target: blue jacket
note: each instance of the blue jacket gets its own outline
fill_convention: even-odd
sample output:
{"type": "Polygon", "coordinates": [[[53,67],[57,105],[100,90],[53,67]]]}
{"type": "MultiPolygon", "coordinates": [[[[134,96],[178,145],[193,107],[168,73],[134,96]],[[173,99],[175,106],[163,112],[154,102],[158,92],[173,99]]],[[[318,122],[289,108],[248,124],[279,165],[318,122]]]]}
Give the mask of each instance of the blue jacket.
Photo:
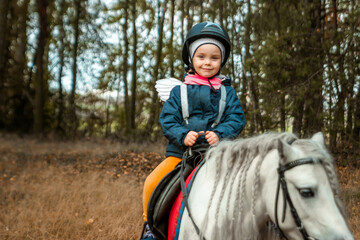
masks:
{"type": "MultiPolygon", "coordinates": [[[[219,139],[233,139],[237,137],[244,127],[245,123],[244,113],[239,100],[234,89],[230,85],[230,79],[226,79],[222,84],[226,87],[227,95],[225,109],[219,124],[213,128],[211,126],[218,116],[219,108],[219,102],[221,95],[221,90],[213,91],[209,86],[199,85],[187,85],[187,89],[189,110],[189,124],[186,124],[182,116],[181,100],[180,93],[180,86],[173,87],[169,98],[165,103],[161,112],[159,119],[163,132],[169,141],[166,151],[166,156],[173,156],[181,158],[187,147],[184,144],[184,139],[189,131],[213,131],[218,135],[219,139]]],[[[207,143],[207,142],[204,136],[200,136],[197,140],[196,144],[207,143]]]]}

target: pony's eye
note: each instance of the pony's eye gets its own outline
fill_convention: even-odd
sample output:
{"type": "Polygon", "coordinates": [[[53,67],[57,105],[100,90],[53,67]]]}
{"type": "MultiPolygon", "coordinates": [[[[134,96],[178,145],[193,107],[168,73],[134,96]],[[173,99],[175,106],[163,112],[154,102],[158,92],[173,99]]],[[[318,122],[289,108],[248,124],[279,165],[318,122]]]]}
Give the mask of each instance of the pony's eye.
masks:
{"type": "Polygon", "coordinates": [[[298,189],[298,190],[301,196],[305,198],[309,198],[314,197],[314,193],[312,189],[310,188],[302,188],[298,189]]]}

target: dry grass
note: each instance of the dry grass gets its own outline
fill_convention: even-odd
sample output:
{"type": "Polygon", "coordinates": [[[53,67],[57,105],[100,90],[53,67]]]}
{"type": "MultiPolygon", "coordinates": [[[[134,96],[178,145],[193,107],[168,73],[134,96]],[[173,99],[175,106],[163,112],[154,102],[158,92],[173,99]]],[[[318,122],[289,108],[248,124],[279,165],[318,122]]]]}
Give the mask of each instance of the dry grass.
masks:
{"type": "MultiPolygon", "coordinates": [[[[141,194],[143,181],[148,172],[164,157],[153,151],[161,152],[165,150],[161,146],[155,147],[117,144],[105,141],[72,143],[70,142],[40,141],[30,138],[21,139],[16,137],[0,136],[0,239],[138,239],[142,226],[142,217],[141,194]]],[[[340,167],[338,171],[343,189],[342,196],[349,213],[349,223],[356,239],[360,239],[360,189],[359,185],[360,177],[360,169],[340,167]]]]}
{"type": "Polygon", "coordinates": [[[342,187],[341,196],[346,207],[347,208],[349,224],[355,239],[360,239],[360,169],[352,167],[339,167],[338,170],[340,181],[342,187]]]}
{"type": "MultiPolygon", "coordinates": [[[[151,169],[164,157],[156,152],[150,152],[150,146],[142,145],[126,145],[104,141],[98,142],[79,141],[74,143],[70,142],[41,141],[31,138],[22,139],[12,136],[0,136],[0,239],[138,239],[142,228],[142,200],[141,196],[143,180],[151,169]]],[[[159,147],[152,146],[152,151],[164,151],[160,144],[159,147]]]]}
{"type": "Polygon", "coordinates": [[[5,199],[5,204],[0,212],[0,239],[137,239],[141,228],[141,203],[140,199],[141,185],[132,178],[121,177],[114,182],[107,173],[96,171],[91,171],[81,174],[67,174],[66,169],[62,170],[52,167],[46,169],[40,168],[27,171],[16,179],[12,180],[3,190],[3,194],[7,195],[5,199]]]}

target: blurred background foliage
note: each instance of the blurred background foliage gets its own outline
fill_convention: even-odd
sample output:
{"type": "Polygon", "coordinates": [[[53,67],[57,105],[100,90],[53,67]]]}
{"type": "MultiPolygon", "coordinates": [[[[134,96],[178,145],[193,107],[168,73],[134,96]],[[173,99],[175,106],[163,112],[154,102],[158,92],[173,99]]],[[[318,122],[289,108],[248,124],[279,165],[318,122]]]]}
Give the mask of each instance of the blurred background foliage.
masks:
{"type": "Polygon", "coordinates": [[[0,131],[44,136],[50,134],[64,138],[74,139],[84,137],[101,136],[130,141],[156,140],[163,135],[157,120],[162,106],[154,87],[156,80],[168,77],[182,78],[184,71],[181,55],[182,45],[187,32],[193,24],[203,21],[213,21],[222,25],[229,33],[232,43],[232,52],[223,73],[232,77],[232,83],[242,103],[246,115],[247,125],[242,137],[270,131],[290,131],[303,138],[318,131],[324,131],[331,147],[350,151],[359,147],[360,117],[360,2],[355,0],[302,0],[298,1],[264,0],[150,0],[1,0],[0,5],[0,131]]]}

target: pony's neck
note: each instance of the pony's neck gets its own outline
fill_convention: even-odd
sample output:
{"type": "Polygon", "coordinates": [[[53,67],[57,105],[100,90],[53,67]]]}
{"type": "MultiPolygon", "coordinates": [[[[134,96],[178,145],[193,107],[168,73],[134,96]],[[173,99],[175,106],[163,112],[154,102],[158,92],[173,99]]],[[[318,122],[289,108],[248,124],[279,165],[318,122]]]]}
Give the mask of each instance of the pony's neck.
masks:
{"type": "MultiPolygon", "coordinates": [[[[241,156],[235,156],[229,151],[225,151],[223,155],[210,157],[199,171],[195,179],[190,193],[189,202],[194,219],[205,236],[213,236],[213,239],[256,239],[260,231],[269,219],[269,214],[266,209],[272,209],[267,204],[269,198],[274,198],[266,191],[264,179],[271,179],[269,184],[273,184],[272,188],[276,187],[277,175],[276,170],[278,162],[278,155],[271,152],[262,160],[259,156],[246,162],[241,156]]],[[[187,218],[187,214],[184,214],[186,222],[191,225],[191,221],[187,218]]],[[[196,239],[197,234],[193,233],[196,239]]],[[[275,198],[270,200],[274,202],[275,198]]]]}
{"type": "Polygon", "coordinates": [[[210,158],[207,162],[198,179],[202,184],[202,189],[205,189],[206,194],[198,194],[204,197],[201,202],[206,208],[205,209],[207,216],[204,224],[209,228],[218,229],[214,230],[215,234],[222,234],[225,232],[232,236],[226,236],[220,235],[218,239],[237,239],[237,234],[240,232],[244,236],[248,236],[251,240],[256,236],[269,219],[268,209],[266,204],[267,198],[267,194],[263,187],[264,183],[264,179],[271,179],[277,180],[277,175],[276,170],[278,162],[278,158],[274,161],[274,157],[276,158],[277,154],[273,154],[263,160],[259,157],[242,164],[238,164],[239,158],[234,161],[224,161],[232,157],[225,154],[221,159],[210,158]],[[204,204],[207,200],[205,199],[210,199],[207,204],[204,204]],[[210,221],[207,219],[214,219],[215,221],[210,221]],[[212,222],[218,223],[213,226],[212,222]],[[241,230],[239,231],[238,226],[241,226],[241,230]],[[274,175],[269,178],[269,174],[274,175]]]}
{"type": "Polygon", "coordinates": [[[270,212],[275,204],[275,196],[276,188],[278,180],[278,175],[277,170],[279,163],[279,156],[277,150],[272,150],[266,155],[261,164],[259,172],[260,173],[260,177],[259,181],[261,182],[261,186],[259,188],[258,194],[259,200],[259,204],[262,208],[257,208],[256,215],[258,219],[259,227],[262,227],[266,222],[270,220],[270,216],[274,215],[274,212],[270,212]]]}
{"type": "Polygon", "coordinates": [[[246,202],[244,215],[244,219],[248,226],[251,227],[254,232],[259,232],[265,225],[270,219],[271,214],[268,210],[275,202],[275,197],[273,197],[272,190],[277,183],[277,171],[276,171],[279,161],[277,151],[271,151],[266,157],[262,159],[259,155],[252,161],[248,171],[246,179],[246,202]]]}

